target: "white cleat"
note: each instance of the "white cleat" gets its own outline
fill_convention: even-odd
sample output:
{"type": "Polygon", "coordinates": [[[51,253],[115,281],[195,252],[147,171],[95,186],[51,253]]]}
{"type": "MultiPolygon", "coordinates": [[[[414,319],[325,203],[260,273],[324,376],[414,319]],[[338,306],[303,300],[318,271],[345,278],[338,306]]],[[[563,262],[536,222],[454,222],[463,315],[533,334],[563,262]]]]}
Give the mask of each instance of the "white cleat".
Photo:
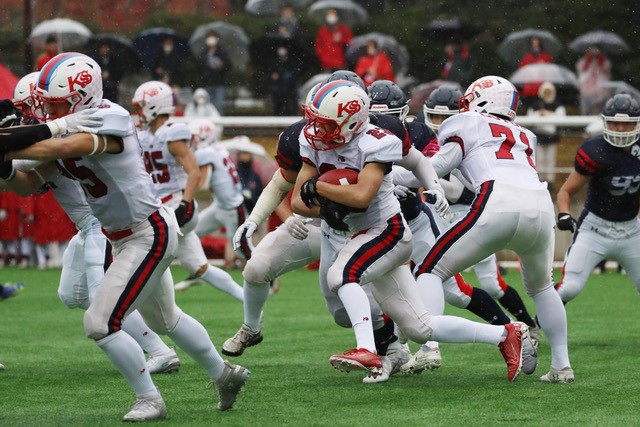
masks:
{"type": "Polygon", "coordinates": [[[200,285],[201,283],[200,278],[189,278],[175,284],[174,287],[175,291],[181,292],[185,292],[186,291],[191,287],[195,285],[200,285]]]}
{"type": "Polygon", "coordinates": [[[523,325],[522,332],[522,370],[526,375],[530,375],[534,373],[537,367],[537,363],[538,363],[536,346],[530,335],[531,328],[530,330],[526,325],[523,325]]]}
{"type": "Polygon", "coordinates": [[[426,351],[422,345],[419,350],[411,357],[409,361],[402,365],[400,371],[406,374],[420,374],[424,369],[431,370],[438,369],[441,365],[441,354],[439,348],[431,348],[426,351]]]}
{"type": "Polygon", "coordinates": [[[152,356],[148,359],[147,364],[147,368],[150,374],[167,373],[177,372],[181,365],[180,359],[178,357],[175,349],[171,349],[170,352],[160,355],[156,356],[152,356]]]}
{"type": "Polygon", "coordinates": [[[363,378],[363,383],[369,384],[370,383],[377,383],[386,381],[393,375],[400,372],[400,368],[410,360],[411,355],[406,349],[399,349],[399,350],[381,357],[382,361],[382,372],[379,376],[368,375],[363,378]]]}
{"type": "Polygon", "coordinates": [[[234,365],[225,360],[225,367],[222,375],[217,382],[210,382],[207,387],[208,388],[214,386],[219,398],[218,410],[225,411],[232,408],[240,391],[248,379],[250,374],[249,370],[239,365],[234,365]]]}
{"type": "Polygon", "coordinates": [[[540,342],[541,336],[541,329],[538,327],[529,327],[529,334],[534,347],[537,351],[540,342]]]}
{"type": "Polygon", "coordinates": [[[5,366],[4,365],[0,363],[0,371],[4,371],[5,370],[5,366]]]}
{"type": "Polygon", "coordinates": [[[566,367],[558,371],[552,368],[548,373],[540,377],[540,381],[544,382],[566,384],[573,383],[575,380],[574,374],[572,368],[566,367]]]}
{"type": "Polygon", "coordinates": [[[263,342],[263,336],[260,330],[258,331],[254,331],[245,324],[243,324],[236,334],[232,337],[223,342],[222,353],[228,356],[238,356],[242,355],[245,349],[263,342]]]}
{"type": "Polygon", "coordinates": [[[138,399],[127,414],[123,417],[123,421],[128,422],[140,422],[161,419],[165,419],[167,416],[166,406],[161,396],[154,399],[138,399]]]}

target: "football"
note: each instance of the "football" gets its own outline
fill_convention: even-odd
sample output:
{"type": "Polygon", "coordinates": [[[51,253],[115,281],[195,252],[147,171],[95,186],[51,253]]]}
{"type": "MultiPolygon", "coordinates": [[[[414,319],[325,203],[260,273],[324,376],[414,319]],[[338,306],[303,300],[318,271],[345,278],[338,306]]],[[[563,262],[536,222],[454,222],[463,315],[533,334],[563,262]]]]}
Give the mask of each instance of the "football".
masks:
{"type": "Polygon", "coordinates": [[[318,179],[319,181],[335,185],[343,185],[356,184],[358,181],[358,176],[359,172],[352,169],[334,169],[329,171],[322,174],[318,179]]]}

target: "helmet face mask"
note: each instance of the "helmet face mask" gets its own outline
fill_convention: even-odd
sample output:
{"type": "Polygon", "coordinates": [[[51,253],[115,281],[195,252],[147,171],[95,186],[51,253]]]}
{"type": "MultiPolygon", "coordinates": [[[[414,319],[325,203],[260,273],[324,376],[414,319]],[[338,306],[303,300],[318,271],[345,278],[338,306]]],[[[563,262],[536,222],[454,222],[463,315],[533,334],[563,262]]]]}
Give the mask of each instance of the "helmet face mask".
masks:
{"type": "Polygon", "coordinates": [[[38,105],[32,94],[32,93],[36,86],[38,81],[39,72],[33,72],[21,78],[14,90],[14,97],[12,101],[15,106],[23,112],[23,121],[26,121],[30,119],[34,119],[38,105]]]}
{"type": "Polygon", "coordinates": [[[172,88],[165,83],[158,81],[149,81],[139,86],[136,90],[133,98],[131,104],[134,109],[133,117],[137,127],[146,127],[160,115],[172,115],[175,110],[175,95],[172,88]]]}
{"type": "Polygon", "coordinates": [[[511,121],[515,120],[519,97],[518,92],[511,82],[501,77],[495,76],[486,76],[477,80],[470,85],[463,96],[459,100],[458,107],[460,112],[472,111],[489,114],[501,117],[511,121]]]}
{"type": "Polygon", "coordinates": [[[618,94],[607,101],[601,115],[604,124],[603,137],[610,144],[616,147],[621,148],[628,147],[640,139],[640,107],[637,101],[627,94],[618,94]]]}
{"type": "Polygon", "coordinates": [[[463,94],[456,87],[450,87],[445,85],[439,87],[432,92],[423,106],[423,111],[426,125],[437,135],[440,126],[445,119],[458,113],[459,105],[459,101],[463,94]]]}

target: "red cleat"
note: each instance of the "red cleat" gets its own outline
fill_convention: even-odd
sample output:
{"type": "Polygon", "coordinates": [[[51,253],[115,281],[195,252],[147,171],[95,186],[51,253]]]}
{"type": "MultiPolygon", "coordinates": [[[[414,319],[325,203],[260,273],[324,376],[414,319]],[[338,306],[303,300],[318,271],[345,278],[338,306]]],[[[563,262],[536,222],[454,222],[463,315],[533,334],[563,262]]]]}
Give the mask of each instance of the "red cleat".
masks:
{"type": "Polygon", "coordinates": [[[353,370],[366,370],[371,376],[376,377],[382,373],[382,361],[380,356],[364,348],[360,348],[358,349],[351,349],[341,354],[331,356],[329,361],[332,366],[337,369],[344,372],[349,372],[353,370]]]}
{"type": "Polygon", "coordinates": [[[499,344],[499,348],[507,364],[508,370],[508,381],[515,381],[520,373],[522,366],[522,342],[524,335],[523,324],[519,322],[515,322],[504,325],[507,330],[507,337],[503,342],[499,344]]]}

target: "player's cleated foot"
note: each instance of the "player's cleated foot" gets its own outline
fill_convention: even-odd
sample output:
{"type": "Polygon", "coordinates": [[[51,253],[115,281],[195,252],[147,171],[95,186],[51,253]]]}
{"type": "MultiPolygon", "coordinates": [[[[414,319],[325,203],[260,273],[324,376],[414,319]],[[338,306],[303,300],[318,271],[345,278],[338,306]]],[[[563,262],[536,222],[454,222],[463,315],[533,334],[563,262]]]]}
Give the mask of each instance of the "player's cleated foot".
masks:
{"type": "Polygon", "coordinates": [[[222,353],[229,356],[238,356],[242,355],[245,349],[263,342],[263,336],[260,330],[256,331],[251,330],[246,324],[243,324],[236,334],[232,337],[223,342],[222,353]]]}
{"type": "Polygon", "coordinates": [[[537,355],[537,351],[534,343],[530,336],[530,330],[526,324],[525,325],[526,328],[523,328],[522,333],[522,370],[526,375],[530,375],[534,373],[537,367],[538,361],[537,355]]]}
{"type": "MultiPolygon", "coordinates": [[[[515,322],[504,325],[507,330],[507,336],[505,340],[499,344],[499,348],[507,364],[508,370],[508,381],[515,381],[523,368],[523,340],[526,339],[530,342],[528,335],[528,329],[527,325],[521,322],[515,322]]],[[[534,350],[533,354],[529,353],[533,346],[527,348],[527,370],[531,370],[531,366],[537,363],[537,355],[534,350]]]]}
{"type": "Polygon", "coordinates": [[[221,411],[225,411],[232,408],[237,398],[240,391],[248,379],[250,374],[249,370],[239,365],[234,365],[225,360],[225,366],[222,375],[218,381],[211,381],[207,386],[207,388],[215,387],[219,400],[218,409],[221,411]]]}
{"type": "Polygon", "coordinates": [[[566,384],[573,383],[575,380],[574,374],[572,368],[566,367],[558,371],[552,368],[548,373],[540,377],[540,381],[545,382],[566,384]]]}
{"type": "Polygon", "coordinates": [[[329,361],[332,366],[337,369],[344,372],[349,372],[353,370],[366,370],[370,375],[375,377],[382,374],[382,361],[380,356],[364,348],[360,348],[358,349],[351,349],[341,354],[331,356],[329,361]]]}
{"type": "Polygon", "coordinates": [[[390,376],[400,372],[400,367],[409,361],[411,355],[406,349],[400,349],[381,357],[382,361],[382,372],[379,376],[368,375],[363,379],[363,383],[375,383],[384,382],[388,380],[390,376]]]}
{"type": "Polygon", "coordinates": [[[148,359],[147,364],[147,368],[150,374],[168,373],[177,372],[181,365],[180,359],[178,357],[175,349],[171,349],[170,352],[160,355],[156,356],[152,356],[148,359]]]}
{"type": "Polygon", "coordinates": [[[529,327],[529,331],[530,337],[534,347],[537,350],[540,342],[542,330],[538,327],[529,327]]]}
{"type": "Polygon", "coordinates": [[[24,290],[24,283],[20,282],[15,284],[11,283],[4,284],[0,293],[0,301],[17,295],[24,290]]]}
{"type": "Polygon", "coordinates": [[[123,416],[123,421],[130,422],[140,422],[161,419],[165,419],[167,416],[166,406],[161,396],[155,399],[138,399],[127,414],[123,416]]]}
{"type": "Polygon", "coordinates": [[[190,287],[201,284],[200,278],[193,275],[191,275],[186,279],[182,281],[175,284],[174,287],[175,291],[183,292],[187,291],[190,287]]]}
{"type": "Polygon", "coordinates": [[[280,291],[281,287],[279,280],[276,278],[277,279],[273,279],[269,284],[269,296],[273,296],[274,295],[280,291]]]}
{"type": "Polygon", "coordinates": [[[5,366],[4,365],[0,363],[0,371],[4,371],[5,370],[5,366]]]}
{"type": "Polygon", "coordinates": [[[441,355],[439,347],[426,349],[422,345],[419,350],[400,368],[401,372],[408,374],[420,374],[424,369],[431,370],[438,369],[441,365],[441,355]]]}

